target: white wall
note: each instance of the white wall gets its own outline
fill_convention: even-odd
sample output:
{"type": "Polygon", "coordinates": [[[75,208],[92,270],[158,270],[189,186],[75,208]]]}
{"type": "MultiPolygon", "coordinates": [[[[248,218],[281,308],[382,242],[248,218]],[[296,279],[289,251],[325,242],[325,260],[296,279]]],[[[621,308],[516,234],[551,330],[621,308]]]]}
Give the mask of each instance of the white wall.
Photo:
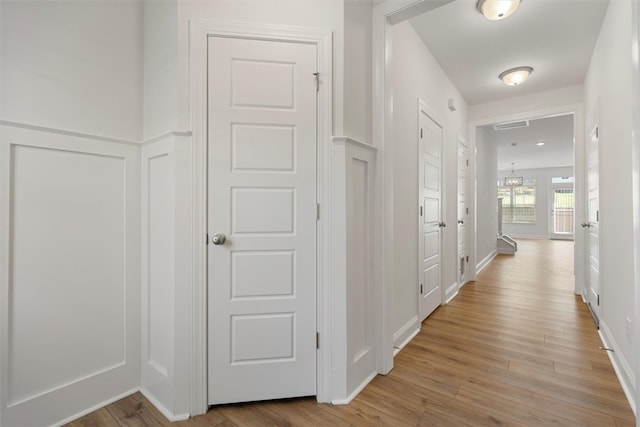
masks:
{"type": "Polygon", "coordinates": [[[497,169],[497,147],[488,140],[488,136],[482,127],[478,127],[476,131],[476,220],[476,268],[483,267],[495,256],[497,249],[497,191],[496,186],[498,174],[497,169]]]}
{"type": "Polygon", "coordinates": [[[418,294],[418,144],[418,98],[422,99],[427,105],[445,124],[445,136],[443,152],[445,174],[443,191],[446,216],[444,220],[449,226],[444,229],[444,251],[441,258],[443,263],[442,286],[448,288],[457,281],[457,237],[456,233],[457,201],[457,140],[459,136],[467,140],[467,108],[466,103],[412,27],[407,21],[392,27],[392,61],[394,140],[394,267],[395,275],[393,297],[393,329],[398,345],[403,341],[403,337],[410,336],[409,329],[419,327],[417,320],[418,294]],[[448,110],[447,104],[448,98],[453,98],[457,109],[454,113],[448,110]]]}
{"type": "MultiPolygon", "coordinates": [[[[503,233],[515,238],[541,238],[545,239],[550,237],[550,223],[552,219],[551,213],[552,207],[549,199],[552,193],[551,186],[551,177],[565,177],[574,176],[573,167],[566,167],[562,168],[519,169],[515,173],[527,179],[536,179],[536,222],[531,224],[523,223],[503,223],[503,233]]],[[[501,183],[506,176],[510,175],[512,171],[498,171],[498,179],[501,183]]]]}
{"type": "Polygon", "coordinates": [[[62,422],[137,390],[140,376],[140,194],[139,141],[142,131],[142,6],[140,2],[30,1],[3,1],[0,5],[0,82],[2,95],[0,99],[0,253],[0,333],[3,356],[0,367],[0,425],[49,425],[62,422]]]}
{"type": "Polygon", "coordinates": [[[630,111],[632,107],[631,48],[631,3],[612,1],[609,5],[594,52],[585,81],[585,112],[587,116],[599,102],[600,151],[600,268],[602,332],[616,352],[612,355],[621,370],[623,386],[633,390],[635,381],[632,369],[637,353],[638,343],[634,343],[632,334],[627,332],[627,319],[634,321],[633,297],[634,293],[633,231],[633,174],[639,172],[632,169],[632,124],[630,111]]]}
{"type": "Polygon", "coordinates": [[[491,120],[520,115],[524,115],[527,118],[537,117],[539,111],[544,115],[549,114],[549,109],[568,106],[572,106],[582,103],[583,95],[583,85],[576,85],[523,96],[510,98],[506,100],[474,105],[469,107],[469,120],[471,123],[482,122],[485,124],[493,124],[491,120]]]}
{"type": "Polygon", "coordinates": [[[2,78],[1,82],[0,117],[4,120],[137,141],[141,135],[142,98],[141,93],[142,71],[142,8],[140,2],[74,1],[3,1],[1,17],[2,78]]]}
{"type": "Polygon", "coordinates": [[[143,74],[143,139],[149,139],[177,129],[177,92],[178,88],[177,77],[177,20],[178,4],[177,0],[146,0],[143,2],[144,8],[144,42],[143,57],[144,61],[143,74]]]}
{"type": "Polygon", "coordinates": [[[344,134],[354,139],[367,143],[371,143],[372,84],[372,0],[345,0],[344,5],[344,128],[344,134]]]}

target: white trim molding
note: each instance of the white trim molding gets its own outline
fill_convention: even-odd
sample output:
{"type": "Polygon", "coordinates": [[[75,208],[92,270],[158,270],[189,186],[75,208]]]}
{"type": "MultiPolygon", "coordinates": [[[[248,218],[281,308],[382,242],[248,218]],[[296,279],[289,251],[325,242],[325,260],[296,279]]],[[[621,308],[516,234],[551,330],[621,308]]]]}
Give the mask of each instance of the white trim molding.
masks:
{"type": "Polygon", "coordinates": [[[318,96],[318,201],[321,205],[321,219],[318,224],[318,329],[324,338],[318,353],[317,399],[321,402],[331,402],[331,365],[330,326],[329,287],[331,246],[327,239],[331,227],[322,218],[326,218],[327,209],[331,202],[330,187],[330,140],[332,132],[332,116],[333,112],[332,95],[333,86],[332,77],[332,34],[330,30],[203,19],[189,19],[189,68],[190,122],[193,133],[191,175],[192,210],[191,215],[191,275],[188,285],[190,289],[191,334],[191,371],[190,375],[191,393],[191,415],[204,414],[208,408],[207,391],[207,331],[206,326],[207,310],[206,247],[205,243],[207,187],[206,181],[207,161],[207,97],[206,93],[207,71],[207,41],[209,37],[226,37],[297,42],[317,45],[318,51],[317,65],[320,76],[320,84],[318,96]]]}
{"type": "Polygon", "coordinates": [[[459,287],[458,282],[454,282],[447,287],[445,291],[445,300],[444,304],[447,304],[453,300],[458,294],[459,287]]]}
{"type": "Polygon", "coordinates": [[[420,331],[421,326],[418,315],[416,314],[404,325],[397,331],[393,334],[394,340],[394,351],[393,353],[394,357],[416,336],[417,336],[420,331]]]}
{"type": "Polygon", "coordinates": [[[619,380],[633,412],[637,417],[636,398],[637,391],[635,387],[636,381],[636,377],[631,366],[624,356],[606,323],[600,320],[599,328],[598,332],[604,347],[610,350],[605,350],[611,362],[615,372],[619,380]]]}
{"type": "Polygon", "coordinates": [[[475,269],[476,271],[476,275],[478,274],[486,268],[497,255],[497,250],[494,250],[493,252],[488,255],[482,260],[477,264],[475,269]]]}

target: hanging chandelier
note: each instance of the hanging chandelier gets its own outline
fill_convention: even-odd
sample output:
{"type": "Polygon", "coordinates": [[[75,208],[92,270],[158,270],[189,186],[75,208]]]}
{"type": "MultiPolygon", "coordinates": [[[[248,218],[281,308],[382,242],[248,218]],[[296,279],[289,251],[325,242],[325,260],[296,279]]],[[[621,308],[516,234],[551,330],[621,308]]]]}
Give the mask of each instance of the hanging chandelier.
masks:
{"type": "Polygon", "coordinates": [[[519,186],[523,185],[523,177],[521,176],[516,176],[514,169],[514,162],[512,162],[512,167],[510,175],[504,178],[504,185],[507,186],[519,186]]]}

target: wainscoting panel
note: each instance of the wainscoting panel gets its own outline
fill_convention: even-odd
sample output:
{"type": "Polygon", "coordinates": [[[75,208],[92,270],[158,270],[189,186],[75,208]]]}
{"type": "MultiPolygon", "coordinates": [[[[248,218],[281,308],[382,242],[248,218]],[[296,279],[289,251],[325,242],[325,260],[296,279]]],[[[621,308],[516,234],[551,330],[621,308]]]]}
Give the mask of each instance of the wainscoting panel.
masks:
{"type": "Polygon", "coordinates": [[[187,316],[189,312],[187,285],[183,280],[178,281],[176,277],[189,277],[188,268],[182,260],[189,240],[190,226],[187,213],[190,205],[190,182],[187,174],[190,169],[189,137],[168,134],[142,147],[141,159],[142,193],[142,374],[141,391],[166,417],[173,421],[187,418],[189,411],[188,367],[189,325],[187,316]]]}
{"type": "Polygon", "coordinates": [[[335,186],[332,190],[333,198],[331,221],[332,235],[332,267],[333,273],[332,300],[333,344],[337,354],[344,354],[345,358],[334,365],[334,386],[333,403],[348,403],[377,373],[378,341],[376,335],[380,312],[373,266],[375,237],[374,233],[375,215],[374,202],[375,166],[376,152],[375,148],[348,138],[334,138],[333,174],[335,186]]]}
{"type": "Polygon", "coordinates": [[[1,374],[3,381],[0,397],[2,412],[1,425],[51,425],[139,387],[139,293],[139,195],[138,148],[131,145],[38,130],[2,125],[0,129],[0,216],[1,272],[0,282],[2,357],[1,374]]]}

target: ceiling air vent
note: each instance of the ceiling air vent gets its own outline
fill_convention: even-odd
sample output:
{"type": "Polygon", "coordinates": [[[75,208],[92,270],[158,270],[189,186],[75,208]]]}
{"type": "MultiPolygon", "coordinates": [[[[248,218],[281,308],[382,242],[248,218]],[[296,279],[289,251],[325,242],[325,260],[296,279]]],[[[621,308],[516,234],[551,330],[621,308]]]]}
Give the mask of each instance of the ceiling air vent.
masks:
{"type": "Polygon", "coordinates": [[[504,123],[494,124],[493,127],[495,131],[513,129],[527,127],[529,126],[529,121],[527,120],[523,120],[521,121],[517,121],[504,123]]]}

